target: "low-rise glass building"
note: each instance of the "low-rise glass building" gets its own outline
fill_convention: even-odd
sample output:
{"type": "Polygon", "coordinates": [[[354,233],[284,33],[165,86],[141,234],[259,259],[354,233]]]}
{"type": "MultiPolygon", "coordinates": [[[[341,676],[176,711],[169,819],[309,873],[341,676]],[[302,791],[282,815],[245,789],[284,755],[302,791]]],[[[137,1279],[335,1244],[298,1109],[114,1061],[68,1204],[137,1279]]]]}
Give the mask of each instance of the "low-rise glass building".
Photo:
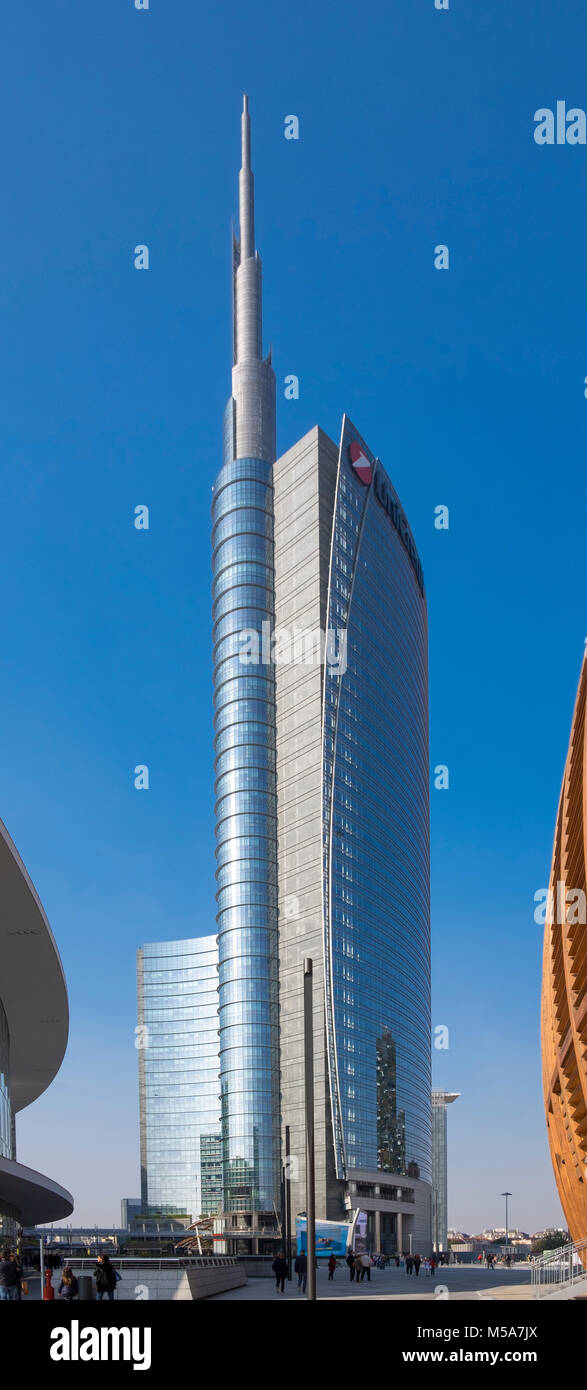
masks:
{"type": "Polygon", "coordinates": [[[141,1214],[196,1218],[209,1213],[218,1196],[220,1161],[220,1096],[218,1040],[218,956],[215,936],[146,944],[137,953],[139,1090],[141,1165],[141,1214]]]}

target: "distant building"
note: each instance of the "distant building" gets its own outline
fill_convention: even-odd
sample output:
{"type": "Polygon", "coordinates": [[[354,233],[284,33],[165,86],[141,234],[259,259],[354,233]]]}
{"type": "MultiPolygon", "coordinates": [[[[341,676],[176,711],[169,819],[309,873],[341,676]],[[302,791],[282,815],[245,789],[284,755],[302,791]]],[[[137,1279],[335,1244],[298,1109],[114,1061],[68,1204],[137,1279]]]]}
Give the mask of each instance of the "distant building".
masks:
{"type": "Polygon", "coordinates": [[[137,953],[139,1091],[141,1162],[141,1210],[132,1223],[133,1230],[142,1219],[188,1218],[188,1222],[217,1209],[221,1163],[218,1028],[218,954],[215,936],[176,941],[146,944],[137,953]]]}
{"type": "Polygon", "coordinates": [[[201,1134],[200,1141],[201,1202],[201,1216],[209,1216],[216,1214],[222,1206],[223,1183],[222,1142],[221,1135],[207,1134],[201,1134]]]}
{"type": "Polygon", "coordinates": [[[432,1237],[433,1249],[438,1252],[448,1250],[447,1212],[447,1106],[458,1098],[461,1093],[450,1093],[440,1089],[432,1089],[432,1237]]]}
{"type": "Polygon", "coordinates": [[[130,1225],[131,1220],[140,1214],[141,1210],[141,1198],[123,1198],[121,1201],[121,1225],[122,1229],[128,1229],[130,1225]]]}
{"type": "Polygon", "coordinates": [[[506,1227],[501,1228],[488,1228],[472,1238],[476,1240],[490,1242],[503,1241],[507,1238],[508,1244],[514,1242],[528,1242],[531,1238],[529,1234],[518,1229],[509,1229],[506,1233],[506,1227]]]}

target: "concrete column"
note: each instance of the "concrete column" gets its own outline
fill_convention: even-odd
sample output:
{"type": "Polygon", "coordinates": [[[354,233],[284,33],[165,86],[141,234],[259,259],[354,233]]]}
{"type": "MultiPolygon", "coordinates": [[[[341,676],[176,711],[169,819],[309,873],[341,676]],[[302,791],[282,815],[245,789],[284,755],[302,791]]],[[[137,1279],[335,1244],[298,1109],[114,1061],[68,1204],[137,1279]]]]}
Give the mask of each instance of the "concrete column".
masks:
{"type": "Polygon", "coordinates": [[[398,1211],[396,1218],[396,1247],[397,1253],[401,1253],[403,1249],[403,1214],[398,1211]]]}
{"type": "Polygon", "coordinates": [[[377,1209],[374,1214],[374,1249],[375,1253],[381,1253],[381,1212],[377,1209]]]}

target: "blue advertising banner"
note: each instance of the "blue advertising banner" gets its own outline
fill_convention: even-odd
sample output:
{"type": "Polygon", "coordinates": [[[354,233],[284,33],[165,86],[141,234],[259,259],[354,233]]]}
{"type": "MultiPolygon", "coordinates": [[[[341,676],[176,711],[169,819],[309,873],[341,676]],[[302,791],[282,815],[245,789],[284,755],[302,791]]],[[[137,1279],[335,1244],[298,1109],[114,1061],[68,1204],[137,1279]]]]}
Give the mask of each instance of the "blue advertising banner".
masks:
{"type": "MultiPolygon", "coordinates": [[[[340,1223],[328,1221],[316,1221],[316,1257],[327,1257],[333,1254],[337,1257],[345,1257],[350,1244],[351,1227],[350,1223],[340,1223]]],[[[297,1253],[307,1253],[306,1217],[296,1217],[296,1231],[297,1253]]]]}

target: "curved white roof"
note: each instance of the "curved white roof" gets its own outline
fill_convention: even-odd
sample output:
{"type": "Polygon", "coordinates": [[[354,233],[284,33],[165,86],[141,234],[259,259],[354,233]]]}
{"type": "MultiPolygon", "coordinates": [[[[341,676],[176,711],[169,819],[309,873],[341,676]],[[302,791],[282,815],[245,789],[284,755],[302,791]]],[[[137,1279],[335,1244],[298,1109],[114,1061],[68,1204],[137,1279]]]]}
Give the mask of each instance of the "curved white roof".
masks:
{"type": "Polygon", "coordinates": [[[19,1210],[22,1225],[34,1225],[41,1223],[63,1220],[73,1211],[73,1198],[69,1192],[49,1178],[15,1161],[0,1157],[0,1186],[3,1200],[10,1203],[19,1210]]]}
{"type": "Polygon", "coordinates": [[[57,947],[40,900],[5,826],[0,820],[0,995],[7,1018],[10,1037],[10,1088],[13,1108],[16,1113],[35,1100],[50,1084],[60,1067],[66,1048],[69,1021],[66,983],[57,947]]]}

